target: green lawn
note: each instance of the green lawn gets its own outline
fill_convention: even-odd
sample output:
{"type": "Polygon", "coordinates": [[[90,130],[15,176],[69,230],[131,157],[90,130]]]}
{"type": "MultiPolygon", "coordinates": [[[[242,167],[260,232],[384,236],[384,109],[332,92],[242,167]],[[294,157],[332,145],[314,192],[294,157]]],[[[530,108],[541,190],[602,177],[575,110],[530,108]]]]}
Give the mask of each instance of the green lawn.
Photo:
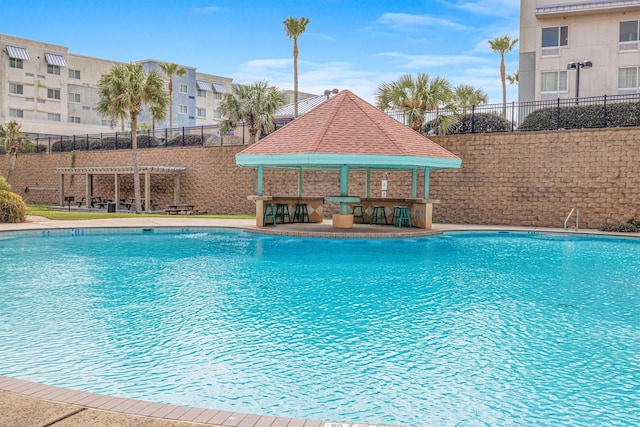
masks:
{"type": "MultiPolygon", "coordinates": [[[[138,215],[134,213],[107,213],[106,210],[101,212],[97,211],[85,212],[72,209],[70,212],[67,210],[48,209],[48,205],[27,204],[26,210],[27,215],[31,215],[45,217],[52,220],[83,220],[113,218],[129,218],[138,217],[142,215],[146,217],[168,217],[168,214],[143,214],[138,215]]],[[[233,215],[211,214],[199,214],[197,215],[180,215],[181,218],[230,218],[251,219],[256,217],[252,215],[233,215]]]]}

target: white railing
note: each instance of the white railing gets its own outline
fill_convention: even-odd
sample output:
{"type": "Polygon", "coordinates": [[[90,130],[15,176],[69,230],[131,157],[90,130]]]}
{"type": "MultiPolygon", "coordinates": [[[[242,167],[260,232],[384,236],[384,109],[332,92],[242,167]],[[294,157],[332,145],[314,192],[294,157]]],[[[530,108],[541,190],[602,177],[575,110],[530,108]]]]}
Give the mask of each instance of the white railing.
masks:
{"type": "Polygon", "coordinates": [[[574,212],[575,212],[576,215],[575,224],[574,230],[578,230],[579,224],[579,210],[576,208],[572,208],[570,212],[566,218],[564,224],[564,231],[568,230],[568,223],[570,219],[574,212]]]}

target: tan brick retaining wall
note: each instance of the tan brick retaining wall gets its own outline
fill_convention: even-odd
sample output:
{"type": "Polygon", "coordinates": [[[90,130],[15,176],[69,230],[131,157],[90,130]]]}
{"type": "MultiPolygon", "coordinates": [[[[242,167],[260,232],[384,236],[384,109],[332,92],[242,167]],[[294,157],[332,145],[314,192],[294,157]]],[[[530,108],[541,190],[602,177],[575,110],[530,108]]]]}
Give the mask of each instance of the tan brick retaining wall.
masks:
{"type": "MultiPolygon", "coordinates": [[[[430,198],[441,200],[433,209],[434,221],[440,222],[561,227],[571,207],[579,207],[581,228],[597,228],[606,220],[621,221],[640,216],[640,128],[468,135],[432,137],[434,141],[462,158],[462,169],[431,172],[430,198]]],[[[242,150],[242,146],[139,149],[139,165],[182,166],[188,168],[181,181],[181,202],[195,205],[197,210],[215,213],[254,213],[254,204],[245,197],[255,193],[256,172],[235,166],[235,154],[242,150]]],[[[72,153],[52,153],[48,154],[23,154],[18,156],[12,189],[30,202],[57,204],[59,180],[53,169],[57,167],[71,167],[72,153]]],[[[127,150],[75,152],[75,166],[118,166],[131,164],[131,152],[127,150]]],[[[304,195],[333,195],[339,193],[338,172],[304,172],[304,195]]],[[[297,174],[292,171],[268,171],[264,175],[264,194],[297,195],[297,174]]],[[[152,180],[151,199],[162,209],[173,202],[173,181],[172,177],[154,176],[152,180]]],[[[409,197],[411,190],[410,173],[392,171],[388,177],[388,197],[409,197]]],[[[94,181],[95,195],[113,195],[113,176],[95,176],[94,181]]],[[[68,177],[65,183],[66,193],[79,199],[85,192],[84,176],[76,176],[71,184],[68,177]]],[[[350,194],[364,195],[364,173],[352,173],[350,177],[350,194]]],[[[121,197],[133,197],[133,177],[121,177],[121,197]]],[[[371,196],[379,196],[383,172],[372,173],[371,196]]],[[[7,175],[9,159],[3,155],[0,159],[0,174],[7,175]]],[[[338,207],[334,204],[326,204],[325,215],[330,216],[338,207]]],[[[421,195],[423,178],[421,173],[418,179],[418,190],[421,195]]]]}

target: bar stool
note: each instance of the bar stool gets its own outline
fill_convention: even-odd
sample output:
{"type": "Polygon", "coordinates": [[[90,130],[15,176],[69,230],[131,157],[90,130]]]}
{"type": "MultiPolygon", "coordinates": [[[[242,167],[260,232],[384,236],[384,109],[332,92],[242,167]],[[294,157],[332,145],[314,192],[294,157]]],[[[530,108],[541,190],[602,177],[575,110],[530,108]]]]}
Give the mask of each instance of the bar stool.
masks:
{"type": "Polygon", "coordinates": [[[294,219],[296,222],[310,222],[308,211],[308,204],[304,203],[297,203],[294,215],[294,219]],[[306,221],[305,220],[306,217],[306,221]]]}
{"type": "Polygon", "coordinates": [[[412,226],[411,224],[410,213],[409,208],[406,206],[398,206],[393,208],[397,208],[397,215],[395,219],[394,224],[396,227],[402,227],[403,222],[407,221],[406,222],[409,228],[413,227],[412,226]]]}
{"type": "Polygon", "coordinates": [[[281,223],[285,223],[285,215],[286,217],[288,222],[291,222],[291,220],[289,208],[289,204],[287,203],[280,203],[276,204],[276,217],[279,217],[281,223]]]}
{"type": "Polygon", "coordinates": [[[274,204],[265,204],[265,206],[263,218],[263,225],[267,225],[267,219],[271,219],[274,226],[276,225],[276,209],[274,204]]]}
{"type": "Polygon", "coordinates": [[[392,224],[396,224],[396,223],[399,213],[400,206],[393,206],[393,212],[391,222],[392,224]]]}
{"type": "Polygon", "coordinates": [[[352,213],[354,220],[358,217],[361,221],[361,223],[364,223],[363,206],[364,205],[353,205],[352,208],[352,213]]]}
{"type": "Polygon", "coordinates": [[[388,224],[384,206],[378,205],[374,205],[373,208],[372,214],[370,220],[370,224],[377,223],[381,225],[382,225],[384,221],[384,224],[388,224]]]}

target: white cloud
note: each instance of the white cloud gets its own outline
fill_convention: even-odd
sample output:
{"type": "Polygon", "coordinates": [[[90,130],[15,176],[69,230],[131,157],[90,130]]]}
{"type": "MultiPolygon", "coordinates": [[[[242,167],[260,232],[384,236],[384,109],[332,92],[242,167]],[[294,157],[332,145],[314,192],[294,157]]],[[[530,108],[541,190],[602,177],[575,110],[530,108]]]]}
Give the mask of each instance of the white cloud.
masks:
{"type": "Polygon", "coordinates": [[[473,13],[478,14],[489,15],[503,17],[513,14],[519,13],[520,1],[518,0],[479,0],[475,1],[460,1],[455,4],[454,7],[473,13]]]}
{"type": "Polygon", "coordinates": [[[395,52],[384,52],[374,55],[378,57],[385,57],[395,59],[397,63],[402,64],[402,67],[406,69],[413,69],[429,67],[448,67],[458,65],[466,65],[486,63],[487,59],[482,57],[467,55],[412,55],[395,52]]]}
{"type": "Polygon", "coordinates": [[[467,30],[472,28],[447,19],[426,15],[416,15],[404,13],[385,13],[376,21],[380,24],[389,26],[395,30],[400,31],[409,31],[416,28],[433,27],[444,27],[457,30],[467,30]]]}

